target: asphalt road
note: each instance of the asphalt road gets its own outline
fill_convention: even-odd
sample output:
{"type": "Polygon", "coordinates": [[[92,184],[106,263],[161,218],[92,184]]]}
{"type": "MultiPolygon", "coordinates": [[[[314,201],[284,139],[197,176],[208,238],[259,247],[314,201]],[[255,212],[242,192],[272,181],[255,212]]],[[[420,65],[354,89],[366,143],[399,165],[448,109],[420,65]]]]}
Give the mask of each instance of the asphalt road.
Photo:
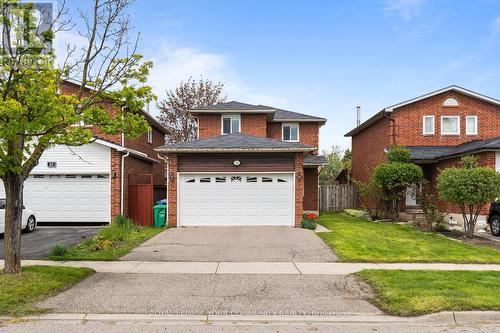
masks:
{"type": "MultiPolygon", "coordinates": [[[[33,233],[23,233],[21,237],[21,254],[24,259],[41,259],[47,257],[52,247],[57,243],[59,243],[69,247],[78,243],[86,238],[91,237],[97,233],[100,227],[38,227],[33,233]]],[[[4,259],[3,254],[3,235],[0,235],[0,259],[4,259]]]]}

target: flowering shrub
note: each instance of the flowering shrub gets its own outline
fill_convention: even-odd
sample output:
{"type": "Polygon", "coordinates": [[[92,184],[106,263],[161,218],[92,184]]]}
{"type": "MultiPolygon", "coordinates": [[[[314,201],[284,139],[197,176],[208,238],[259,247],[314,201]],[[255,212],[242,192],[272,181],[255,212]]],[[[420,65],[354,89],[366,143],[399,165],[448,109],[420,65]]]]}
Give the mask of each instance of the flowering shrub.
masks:
{"type": "Polygon", "coordinates": [[[316,229],[318,215],[313,213],[304,213],[302,219],[301,223],[301,227],[304,228],[312,230],[316,229]]]}

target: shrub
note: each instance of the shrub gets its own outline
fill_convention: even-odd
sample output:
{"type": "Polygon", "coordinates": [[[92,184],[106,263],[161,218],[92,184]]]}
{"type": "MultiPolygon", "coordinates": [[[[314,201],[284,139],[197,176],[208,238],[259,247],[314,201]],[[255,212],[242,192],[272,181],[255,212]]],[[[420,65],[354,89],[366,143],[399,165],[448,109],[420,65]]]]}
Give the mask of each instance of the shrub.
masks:
{"type": "Polygon", "coordinates": [[[302,218],[301,225],[302,228],[313,230],[316,229],[317,224],[317,220],[318,216],[316,214],[310,213],[305,213],[302,218]]]}
{"type": "Polygon", "coordinates": [[[68,249],[63,244],[57,243],[51,248],[49,255],[50,256],[56,256],[61,257],[67,254],[68,253],[68,249]]]}
{"type": "Polygon", "coordinates": [[[437,199],[434,194],[428,193],[419,194],[417,200],[424,214],[425,219],[420,225],[429,231],[444,231],[448,230],[448,225],[445,218],[445,215],[439,212],[438,207],[436,203],[437,199]]]}
{"type": "Polygon", "coordinates": [[[132,219],[128,217],[121,215],[117,215],[113,221],[111,227],[115,227],[128,230],[133,230],[135,231],[140,229],[140,226],[134,224],[132,219]]]}
{"type": "Polygon", "coordinates": [[[344,209],[344,212],[351,216],[360,218],[364,218],[366,213],[364,212],[366,211],[355,209],[344,209]]]}
{"type": "Polygon", "coordinates": [[[387,158],[390,163],[410,163],[411,159],[411,154],[409,150],[408,149],[401,146],[391,146],[388,151],[387,154],[387,158]]]}
{"type": "Polygon", "coordinates": [[[458,168],[454,167],[445,169],[440,173],[437,179],[437,186],[440,198],[453,203],[459,206],[464,222],[464,232],[466,236],[472,238],[479,213],[482,207],[494,201],[500,194],[500,175],[494,169],[486,167],[478,167],[474,157],[466,156],[462,158],[462,166],[458,168]]]}
{"type": "Polygon", "coordinates": [[[385,204],[383,198],[384,198],[382,189],[372,179],[368,182],[354,181],[356,187],[359,195],[359,200],[362,208],[366,210],[371,219],[376,220],[385,218],[384,212],[385,204]]]}

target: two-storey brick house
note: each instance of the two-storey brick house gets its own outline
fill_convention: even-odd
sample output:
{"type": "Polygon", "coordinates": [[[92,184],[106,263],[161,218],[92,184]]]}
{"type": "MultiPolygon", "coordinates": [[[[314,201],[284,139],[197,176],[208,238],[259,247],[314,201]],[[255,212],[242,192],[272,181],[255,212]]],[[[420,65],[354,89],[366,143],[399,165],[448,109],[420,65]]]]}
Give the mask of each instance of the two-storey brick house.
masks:
{"type": "MultiPolygon", "coordinates": [[[[370,179],[373,168],[378,164],[386,160],[386,149],[393,144],[407,147],[411,152],[413,162],[420,165],[423,169],[425,178],[429,181],[430,189],[435,192],[436,179],[440,171],[447,167],[458,165],[461,157],[468,154],[476,155],[480,165],[490,167],[500,171],[500,101],[457,86],[450,86],[385,108],[345,135],[352,137],[352,178],[365,182],[370,179]]],[[[458,222],[462,223],[458,208],[446,202],[439,202],[439,209],[448,214],[458,222]]],[[[413,189],[408,191],[405,205],[410,212],[418,207],[413,189]]]]}
{"type": "Polygon", "coordinates": [[[156,150],[167,157],[168,178],[167,182],[168,222],[170,226],[229,225],[268,225],[299,226],[304,211],[318,211],[318,174],[320,166],[326,164],[325,156],[318,156],[319,129],[327,120],[322,118],[260,105],[253,105],[236,102],[228,102],[197,109],[191,111],[198,123],[198,139],[160,147],[156,150]]]}
{"type": "MultiPolygon", "coordinates": [[[[151,130],[133,141],[121,133],[110,135],[103,134],[98,127],[91,124],[75,124],[75,126],[84,126],[92,130],[94,138],[91,143],[76,147],[57,145],[46,150],[41,157],[37,166],[33,169],[25,183],[24,192],[24,203],[27,208],[36,212],[39,223],[56,225],[87,224],[103,224],[110,223],[114,217],[120,214],[135,217],[139,223],[152,223],[152,216],[143,215],[143,211],[151,213],[151,209],[144,209],[136,199],[130,199],[129,190],[130,186],[129,182],[149,182],[151,207],[154,200],[164,199],[166,191],[164,162],[153,149],[165,143],[166,128],[145,111],[140,112],[151,126],[151,130]],[[136,207],[135,212],[130,206],[136,207]]],[[[61,87],[61,94],[75,94],[80,85],[65,80],[61,87]]],[[[103,106],[113,115],[121,111],[110,103],[103,101],[103,106]]],[[[5,196],[3,186],[0,184],[0,197],[5,196]]]]}

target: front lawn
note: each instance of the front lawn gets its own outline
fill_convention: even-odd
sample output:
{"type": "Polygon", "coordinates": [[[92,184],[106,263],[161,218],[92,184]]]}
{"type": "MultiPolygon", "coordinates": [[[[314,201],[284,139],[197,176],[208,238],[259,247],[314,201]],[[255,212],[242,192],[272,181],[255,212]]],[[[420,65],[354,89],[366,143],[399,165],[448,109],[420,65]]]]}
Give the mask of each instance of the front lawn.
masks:
{"type": "Polygon", "coordinates": [[[461,263],[500,263],[500,251],[488,247],[476,246],[452,240],[438,234],[416,230],[412,226],[392,223],[376,223],[342,213],[331,213],[319,215],[318,223],[333,231],[318,234],[335,252],[343,262],[438,262],[461,263]]]}
{"type": "Polygon", "coordinates": [[[38,313],[44,311],[33,306],[35,303],[69,288],[92,273],[92,269],[84,268],[44,266],[28,266],[23,268],[21,273],[17,275],[11,275],[0,273],[0,315],[17,315],[38,313]]]}
{"type": "Polygon", "coordinates": [[[122,225],[114,223],[111,226],[101,229],[97,235],[89,239],[85,240],[79,244],[67,250],[55,251],[49,256],[49,259],[56,260],[84,260],[111,261],[115,260],[128,253],[134,248],[152,237],[165,230],[165,228],[147,227],[142,227],[128,224],[122,225]]]}
{"type": "Polygon", "coordinates": [[[390,314],[406,316],[419,315],[435,312],[444,311],[489,310],[500,311],[500,290],[499,286],[500,276],[500,271],[447,271],[425,270],[364,270],[354,274],[368,283],[374,288],[376,295],[372,302],[384,311],[390,314]]]}

